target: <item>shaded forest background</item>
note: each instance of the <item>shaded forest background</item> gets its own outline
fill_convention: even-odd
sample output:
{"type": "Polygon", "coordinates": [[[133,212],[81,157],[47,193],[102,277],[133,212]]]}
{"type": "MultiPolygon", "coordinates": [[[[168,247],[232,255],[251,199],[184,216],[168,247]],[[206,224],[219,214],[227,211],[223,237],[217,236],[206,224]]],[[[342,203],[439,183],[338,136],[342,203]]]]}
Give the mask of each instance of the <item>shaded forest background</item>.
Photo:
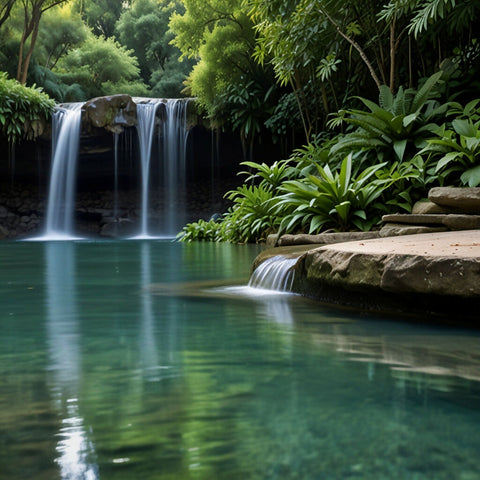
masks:
{"type": "Polygon", "coordinates": [[[308,0],[174,0],[3,0],[0,9],[0,70],[24,84],[38,86],[58,102],[80,101],[102,95],[126,93],[136,96],[166,97],[195,96],[200,107],[215,125],[229,124],[249,141],[265,129],[280,142],[296,135],[307,141],[324,130],[330,113],[357,105],[356,95],[377,100],[380,85],[387,85],[394,94],[400,88],[418,87],[429,76],[441,69],[445,75],[437,96],[469,99],[478,90],[480,6],[476,0],[356,0],[352,1],[308,0]]]}

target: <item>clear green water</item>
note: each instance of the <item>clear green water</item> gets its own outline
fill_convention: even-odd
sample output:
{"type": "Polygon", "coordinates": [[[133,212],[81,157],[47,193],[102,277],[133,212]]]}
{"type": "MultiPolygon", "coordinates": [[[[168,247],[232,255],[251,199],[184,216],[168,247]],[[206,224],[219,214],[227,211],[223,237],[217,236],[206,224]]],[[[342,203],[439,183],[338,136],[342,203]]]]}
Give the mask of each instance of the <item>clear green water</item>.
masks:
{"type": "Polygon", "coordinates": [[[247,277],[256,249],[226,245],[185,245],[154,241],[128,242],[0,243],[0,479],[54,480],[252,479],[480,480],[480,332],[430,327],[333,310],[299,297],[278,295],[253,297],[220,287],[247,277]]]}

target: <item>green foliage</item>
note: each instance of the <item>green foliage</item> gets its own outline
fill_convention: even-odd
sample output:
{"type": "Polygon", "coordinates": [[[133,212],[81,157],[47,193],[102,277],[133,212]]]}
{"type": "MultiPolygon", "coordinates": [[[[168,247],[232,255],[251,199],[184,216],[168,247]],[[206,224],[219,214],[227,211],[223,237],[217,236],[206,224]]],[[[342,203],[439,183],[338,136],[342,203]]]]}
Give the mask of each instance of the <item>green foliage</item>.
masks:
{"type": "Polygon", "coordinates": [[[480,112],[480,108],[474,108],[479,100],[469,103],[465,110],[470,112],[469,118],[460,118],[464,115],[454,119],[451,123],[451,128],[447,128],[445,124],[440,127],[437,131],[437,137],[428,140],[428,145],[419,152],[419,156],[427,154],[430,162],[433,158],[436,162],[435,173],[447,178],[452,182],[467,186],[474,187],[480,185],[480,119],[478,119],[480,112]]]}
{"type": "Polygon", "coordinates": [[[269,166],[264,163],[260,164],[253,162],[243,162],[242,165],[249,167],[252,172],[240,172],[248,176],[245,182],[258,182],[253,185],[243,185],[227,193],[226,197],[234,203],[225,214],[219,223],[211,221],[207,222],[203,221],[187,225],[179,235],[182,241],[190,241],[198,239],[213,239],[217,241],[225,241],[233,243],[240,243],[264,241],[268,234],[278,230],[280,219],[277,214],[277,209],[275,203],[278,199],[279,189],[283,182],[294,177],[296,170],[289,165],[289,161],[281,161],[269,166]]]}
{"type": "Polygon", "coordinates": [[[279,190],[283,193],[276,202],[278,210],[282,218],[280,229],[281,233],[299,229],[314,233],[325,227],[330,227],[342,232],[355,227],[363,230],[367,230],[378,221],[378,218],[367,215],[369,209],[392,181],[375,178],[376,172],[385,166],[385,163],[369,167],[356,175],[352,175],[352,158],[349,154],[343,161],[340,168],[333,172],[328,165],[322,166],[316,163],[317,175],[308,174],[303,178],[286,182],[279,190]]]}
{"type": "Polygon", "coordinates": [[[114,36],[115,25],[124,10],[132,3],[131,0],[75,0],[76,6],[87,24],[97,36],[103,36],[107,38],[114,36]]]}
{"type": "Polygon", "coordinates": [[[272,202],[273,192],[261,185],[257,186],[251,186],[243,185],[235,190],[228,192],[226,196],[235,203],[229,211],[223,221],[221,233],[221,240],[238,243],[242,243],[265,240],[268,234],[273,232],[278,225],[278,218],[275,213],[274,205],[272,202]]]}
{"type": "Polygon", "coordinates": [[[89,99],[104,94],[107,88],[112,94],[114,89],[117,92],[131,82],[141,83],[136,59],[133,55],[133,51],[127,49],[112,38],[98,37],[91,34],[81,46],[73,50],[58,62],[58,71],[63,82],[68,85],[77,84],[81,85],[89,99]]]}
{"type": "MultiPolygon", "coordinates": [[[[246,13],[241,0],[184,0],[185,13],[173,13],[169,25],[175,36],[172,43],[182,51],[182,58],[198,59],[186,82],[186,93],[196,97],[199,104],[211,119],[221,124],[228,116],[228,112],[223,111],[222,106],[229,105],[227,98],[236,92],[228,91],[230,85],[237,86],[237,94],[240,87],[249,92],[249,82],[253,80],[256,85],[265,83],[268,89],[272,83],[270,79],[265,79],[265,74],[251,58],[254,45],[254,36],[253,25],[246,13]]],[[[238,128],[248,129],[253,132],[256,122],[251,123],[248,117],[252,118],[249,113],[240,114],[241,106],[238,102],[232,106],[237,107],[238,128]]]]}
{"type": "Polygon", "coordinates": [[[71,4],[66,4],[59,8],[51,9],[44,13],[40,26],[38,39],[35,50],[35,63],[49,70],[53,70],[59,59],[64,56],[74,48],[78,47],[87,39],[89,32],[80,15],[74,11],[71,4]]]}
{"type": "Polygon", "coordinates": [[[282,161],[275,162],[270,166],[264,163],[260,164],[250,161],[241,162],[241,164],[249,167],[254,173],[246,172],[241,172],[239,173],[248,175],[245,181],[245,183],[259,179],[261,179],[259,185],[267,191],[278,192],[279,189],[284,182],[296,176],[297,169],[291,166],[289,160],[284,160],[282,161]]]}
{"type": "Polygon", "coordinates": [[[9,143],[14,143],[23,137],[32,138],[36,136],[39,123],[50,118],[55,102],[46,95],[40,88],[32,87],[27,87],[12,79],[8,79],[6,73],[0,72],[0,131],[6,136],[9,143]]]}
{"type": "Polygon", "coordinates": [[[339,138],[337,143],[330,149],[330,154],[334,155],[357,150],[371,150],[373,154],[373,164],[380,159],[392,162],[410,159],[414,156],[417,150],[435,130],[438,126],[432,122],[444,115],[448,108],[448,104],[439,105],[437,101],[431,98],[432,92],[442,76],[442,72],[438,72],[427,79],[419,90],[411,89],[404,90],[401,86],[396,95],[392,94],[386,85],[381,87],[378,104],[362,97],[358,97],[369,111],[354,109],[340,111],[330,123],[331,128],[344,122],[357,128],[353,131],[339,138]]]}
{"type": "Polygon", "coordinates": [[[156,95],[163,96],[178,97],[183,86],[182,84],[193,65],[192,61],[179,62],[181,51],[170,43],[174,36],[168,27],[169,19],[173,13],[184,13],[184,7],[180,1],[136,0],[129,9],[124,10],[115,27],[118,37],[121,43],[134,51],[138,61],[141,76],[144,82],[152,86],[156,95]]]}
{"type": "Polygon", "coordinates": [[[183,242],[202,241],[217,241],[220,227],[220,224],[214,220],[206,221],[201,219],[196,222],[188,223],[177,236],[177,239],[183,242]]]}

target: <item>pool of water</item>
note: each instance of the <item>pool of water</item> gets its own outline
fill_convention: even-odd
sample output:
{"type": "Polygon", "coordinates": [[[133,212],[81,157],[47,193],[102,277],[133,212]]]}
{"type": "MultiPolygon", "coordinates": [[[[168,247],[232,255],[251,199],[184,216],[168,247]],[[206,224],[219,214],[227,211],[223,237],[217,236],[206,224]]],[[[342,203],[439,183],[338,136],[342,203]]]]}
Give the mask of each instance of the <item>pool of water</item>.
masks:
{"type": "Polygon", "coordinates": [[[217,244],[182,244],[150,240],[115,242],[5,242],[0,244],[0,479],[137,480],[164,479],[241,480],[272,479],[469,480],[480,479],[480,338],[479,331],[436,327],[333,309],[297,296],[268,294],[243,288],[258,248],[217,244]]]}

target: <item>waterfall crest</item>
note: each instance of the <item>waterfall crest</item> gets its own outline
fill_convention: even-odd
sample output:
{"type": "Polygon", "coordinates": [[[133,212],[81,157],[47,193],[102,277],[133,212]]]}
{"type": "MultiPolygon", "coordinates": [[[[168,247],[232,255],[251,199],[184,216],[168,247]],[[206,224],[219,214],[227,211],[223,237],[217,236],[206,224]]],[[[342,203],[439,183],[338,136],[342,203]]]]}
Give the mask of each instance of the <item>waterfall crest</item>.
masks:
{"type": "Polygon", "coordinates": [[[252,274],[248,286],[254,288],[272,290],[283,292],[290,292],[292,288],[295,272],[294,267],[298,260],[298,258],[287,258],[277,255],[279,256],[270,257],[259,265],[252,274]]]}

